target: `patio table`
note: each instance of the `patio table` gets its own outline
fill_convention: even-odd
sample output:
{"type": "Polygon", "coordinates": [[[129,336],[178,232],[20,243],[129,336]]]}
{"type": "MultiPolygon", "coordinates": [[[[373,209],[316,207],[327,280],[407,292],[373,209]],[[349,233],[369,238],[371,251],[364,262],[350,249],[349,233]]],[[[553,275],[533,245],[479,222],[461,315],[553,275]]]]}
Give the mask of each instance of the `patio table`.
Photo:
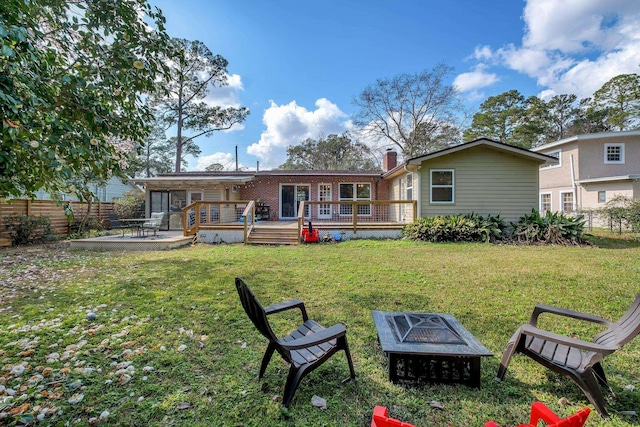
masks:
{"type": "Polygon", "coordinates": [[[132,232],[132,237],[143,238],[147,236],[143,233],[142,225],[143,223],[150,220],[152,218],[126,218],[124,219],[120,219],[121,222],[128,224],[132,232]],[[135,237],[133,235],[135,229],[135,237]]]}

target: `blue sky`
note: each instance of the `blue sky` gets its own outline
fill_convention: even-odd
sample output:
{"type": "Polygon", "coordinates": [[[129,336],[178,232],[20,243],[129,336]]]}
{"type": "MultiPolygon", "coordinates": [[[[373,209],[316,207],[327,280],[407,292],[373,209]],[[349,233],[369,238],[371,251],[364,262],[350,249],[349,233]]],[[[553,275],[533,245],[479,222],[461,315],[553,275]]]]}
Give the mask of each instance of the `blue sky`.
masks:
{"type": "Polygon", "coordinates": [[[352,101],[365,87],[384,77],[427,70],[442,62],[454,68],[449,83],[458,87],[468,109],[475,112],[481,102],[489,96],[517,88],[524,96],[536,95],[546,99],[555,94],[574,93],[580,98],[588,97],[614,75],[640,72],[640,0],[458,0],[340,1],[162,0],[150,0],[151,4],[160,8],[167,19],[167,30],[171,36],[203,41],[213,53],[223,55],[229,62],[229,86],[211,93],[209,101],[217,104],[249,107],[251,113],[243,125],[228,132],[215,132],[212,137],[196,139],[203,153],[198,159],[189,159],[189,170],[202,170],[210,163],[221,163],[230,169],[235,168],[235,146],[240,167],[255,170],[258,161],[262,170],[276,167],[286,160],[286,147],[302,140],[354,129],[349,118],[355,111],[352,101]]]}

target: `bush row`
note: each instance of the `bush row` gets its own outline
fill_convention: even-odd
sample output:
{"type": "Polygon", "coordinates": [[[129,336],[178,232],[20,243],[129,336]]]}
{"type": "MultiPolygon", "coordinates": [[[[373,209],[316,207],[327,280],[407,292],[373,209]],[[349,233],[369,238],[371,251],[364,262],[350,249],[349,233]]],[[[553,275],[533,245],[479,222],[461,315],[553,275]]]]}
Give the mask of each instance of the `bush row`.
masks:
{"type": "Polygon", "coordinates": [[[568,245],[584,243],[584,222],[582,216],[575,218],[566,216],[562,214],[547,212],[544,216],[534,209],[530,214],[526,214],[517,221],[508,223],[498,216],[489,215],[485,217],[477,214],[453,215],[420,218],[403,228],[403,237],[413,240],[435,242],[498,242],[528,244],[557,244],[568,245]]]}

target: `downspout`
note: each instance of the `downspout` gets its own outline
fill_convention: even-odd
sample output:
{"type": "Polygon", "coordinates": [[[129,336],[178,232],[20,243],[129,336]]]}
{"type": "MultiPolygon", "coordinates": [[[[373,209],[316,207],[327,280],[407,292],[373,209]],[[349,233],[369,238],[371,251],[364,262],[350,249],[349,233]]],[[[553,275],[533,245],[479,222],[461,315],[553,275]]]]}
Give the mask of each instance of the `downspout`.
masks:
{"type": "Polygon", "coordinates": [[[577,204],[578,194],[576,180],[575,181],[574,161],[573,154],[571,154],[570,157],[570,161],[571,177],[572,187],[574,191],[573,211],[577,211],[578,202],[577,204]]]}
{"type": "Polygon", "coordinates": [[[414,173],[416,178],[413,183],[413,188],[414,198],[417,202],[416,211],[414,216],[417,218],[421,218],[421,177],[419,171],[419,166],[414,170],[409,170],[407,162],[403,167],[406,172],[410,173],[414,173]]]}

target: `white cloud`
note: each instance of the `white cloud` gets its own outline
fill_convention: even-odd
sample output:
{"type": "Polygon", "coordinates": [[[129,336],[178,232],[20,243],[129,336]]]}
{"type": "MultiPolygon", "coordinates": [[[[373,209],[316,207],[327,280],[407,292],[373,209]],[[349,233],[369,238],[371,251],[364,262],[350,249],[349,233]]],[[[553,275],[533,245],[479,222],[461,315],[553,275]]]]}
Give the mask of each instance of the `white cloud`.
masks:
{"type": "Polygon", "coordinates": [[[219,87],[210,87],[210,92],[204,100],[204,102],[211,106],[232,107],[236,108],[241,107],[240,94],[244,89],[240,74],[227,75],[227,85],[219,87]]]}
{"type": "MultiPolygon", "coordinates": [[[[200,171],[204,171],[206,167],[214,163],[218,163],[224,166],[224,170],[232,171],[235,170],[235,156],[230,153],[217,152],[206,156],[198,157],[195,170],[200,171]]],[[[245,165],[239,164],[239,169],[243,169],[245,165]]]]}
{"type": "Polygon", "coordinates": [[[490,46],[484,45],[486,46],[477,46],[474,51],[472,58],[474,58],[480,61],[490,61],[494,59],[494,53],[490,46]]]}
{"type": "Polygon", "coordinates": [[[478,64],[473,71],[460,74],[455,78],[453,84],[462,92],[471,92],[492,85],[501,79],[494,73],[489,73],[485,71],[486,67],[484,64],[478,64]]]}
{"type": "Polygon", "coordinates": [[[494,64],[499,64],[534,78],[541,88],[541,94],[548,96],[555,94],[572,93],[581,98],[589,97],[606,82],[616,75],[639,72],[640,56],[640,1],[632,0],[528,0],[524,9],[525,30],[520,47],[512,44],[495,49],[485,46],[477,47],[472,57],[483,62],[494,60],[494,64]]]}
{"type": "Polygon", "coordinates": [[[285,105],[278,105],[272,101],[270,107],[264,111],[263,119],[266,129],[261,135],[260,140],[247,148],[247,152],[260,158],[261,169],[270,169],[278,166],[286,161],[286,148],[308,138],[317,138],[321,135],[339,134],[351,128],[351,121],[346,120],[347,115],[339,109],[337,105],[322,97],[315,102],[316,110],[310,111],[293,101],[285,105]]]}

